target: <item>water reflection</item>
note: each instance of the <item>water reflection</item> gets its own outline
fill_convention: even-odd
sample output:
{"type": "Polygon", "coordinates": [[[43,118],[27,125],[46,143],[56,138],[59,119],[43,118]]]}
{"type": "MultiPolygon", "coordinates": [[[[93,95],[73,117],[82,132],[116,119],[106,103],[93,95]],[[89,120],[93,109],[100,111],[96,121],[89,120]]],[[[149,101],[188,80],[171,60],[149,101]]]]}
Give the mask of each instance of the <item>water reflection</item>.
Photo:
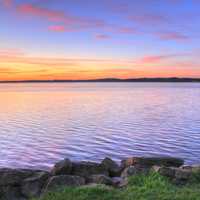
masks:
{"type": "Polygon", "coordinates": [[[69,157],[73,160],[99,160],[106,156],[110,156],[118,160],[126,156],[135,155],[170,155],[184,157],[188,163],[197,163],[200,159],[200,145],[199,141],[200,137],[200,85],[193,83],[88,83],[74,83],[62,84],[0,84],[0,167],[33,167],[47,168],[57,161],[65,157],[69,157]]]}

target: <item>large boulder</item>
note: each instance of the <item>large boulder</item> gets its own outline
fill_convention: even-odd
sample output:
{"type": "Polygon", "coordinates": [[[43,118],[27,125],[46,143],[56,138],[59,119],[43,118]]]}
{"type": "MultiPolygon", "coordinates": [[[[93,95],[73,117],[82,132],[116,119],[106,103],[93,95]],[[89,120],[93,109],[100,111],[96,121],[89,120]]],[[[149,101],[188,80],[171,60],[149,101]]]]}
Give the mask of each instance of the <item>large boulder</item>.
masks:
{"type": "Polygon", "coordinates": [[[119,188],[124,187],[128,185],[128,180],[121,177],[112,177],[112,182],[114,183],[112,183],[114,187],[115,187],[119,188]]]}
{"type": "Polygon", "coordinates": [[[184,165],[186,166],[182,166],[181,169],[187,170],[195,173],[200,173],[200,165],[184,165]]]}
{"type": "Polygon", "coordinates": [[[72,168],[72,173],[70,174],[83,177],[87,179],[92,175],[95,175],[100,174],[108,176],[109,174],[107,170],[104,165],[98,163],[90,162],[86,162],[85,161],[81,162],[73,163],[72,168]]]}
{"type": "Polygon", "coordinates": [[[69,159],[65,159],[55,164],[51,171],[51,173],[53,176],[58,175],[67,175],[71,174],[72,168],[72,163],[69,159]]]}
{"type": "Polygon", "coordinates": [[[138,169],[134,166],[130,166],[126,168],[122,171],[121,176],[124,180],[125,179],[131,176],[135,175],[139,173],[138,169]]]}
{"type": "Polygon", "coordinates": [[[167,177],[171,179],[175,178],[175,175],[176,169],[172,167],[158,166],[153,166],[151,170],[154,172],[156,172],[163,176],[167,177]]]}
{"type": "Polygon", "coordinates": [[[21,190],[19,186],[0,186],[0,200],[28,200],[22,195],[21,190]]]}
{"type": "Polygon", "coordinates": [[[152,169],[152,171],[156,172],[163,176],[170,178],[174,183],[179,184],[183,184],[187,182],[191,177],[193,172],[191,170],[187,169],[178,168],[174,167],[169,167],[157,166],[153,166],[152,169]]]}
{"type": "Polygon", "coordinates": [[[105,158],[101,163],[104,167],[105,165],[106,170],[110,173],[109,174],[111,177],[118,176],[120,175],[121,169],[120,167],[116,162],[109,158],[105,158]]]}
{"type": "Polygon", "coordinates": [[[12,185],[17,186],[22,184],[23,180],[31,176],[35,173],[39,171],[34,170],[22,169],[14,169],[2,168],[4,169],[0,169],[0,186],[5,186],[12,185]]]}
{"type": "Polygon", "coordinates": [[[30,177],[25,179],[22,183],[21,188],[22,194],[28,198],[39,197],[45,184],[46,184],[47,180],[49,177],[49,173],[47,172],[38,172],[36,173],[30,177]]]}
{"type": "Polygon", "coordinates": [[[46,193],[46,192],[58,189],[62,187],[68,187],[66,186],[71,187],[80,186],[85,184],[85,180],[84,178],[79,176],[64,175],[60,175],[58,176],[54,176],[50,178],[44,190],[44,193],[46,193]]]}
{"type": "Polygon", "coordinates": [[[88,182],[91,183],[101,184],[108,185],[113,185],[113,182],[111,178],[107,176],[103,175],[92,175],[91,177],[90,175],[88,182]]]}
{"type": "Polygon", "coordinates": [[[188,170],[177,168],[175,171],[175,177],[174,181],[175,183],[181,185],[179,184],[184,184],[188,182],[191,177],[193,172],[188,170]]]}
{"type": "Polygon", "coordinates": [[[179,167],[184,164],[184,160],[179,158],[169,157],[131,157],[121,161],[122,168],[125,168],[133,165],[135,166],[152,167],[154,165],[169,167],[179,167]]]}

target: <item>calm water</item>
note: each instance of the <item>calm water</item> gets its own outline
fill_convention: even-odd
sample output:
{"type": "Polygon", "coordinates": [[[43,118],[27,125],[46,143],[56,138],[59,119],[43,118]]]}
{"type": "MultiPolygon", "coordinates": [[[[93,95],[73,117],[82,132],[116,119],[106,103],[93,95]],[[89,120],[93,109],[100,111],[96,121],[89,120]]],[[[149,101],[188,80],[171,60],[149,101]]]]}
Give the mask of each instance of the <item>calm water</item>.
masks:
{"type": "Polygon", "coordinates": [[[68,157],[74,160],[87,160],[98,161],[108,155],[118,161],[122,158],[128,156],[133,156],[165,155],[182,157],[186,159],[187,163],[200,163],[200,84],[196,83],[73,83],[57,84],[0,84],[0,167],[10,167],[47,168],[57,161],[63,158],[68,157]]]}

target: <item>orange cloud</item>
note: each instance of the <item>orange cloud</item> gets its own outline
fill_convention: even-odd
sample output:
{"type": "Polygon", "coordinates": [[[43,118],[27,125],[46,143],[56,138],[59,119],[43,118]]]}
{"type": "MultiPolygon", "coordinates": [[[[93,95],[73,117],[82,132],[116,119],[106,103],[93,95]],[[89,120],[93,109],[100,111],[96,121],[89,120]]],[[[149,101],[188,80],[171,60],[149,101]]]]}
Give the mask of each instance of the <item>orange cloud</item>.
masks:
{"type": "Polygon", "coordinates": [[[161,55],[145,56],[139,60],[134,61],[130,60],[110,59],[81,58],[36,57],[26,55],[19,50],[15,49],[0,49],[0,80],[38,80],[42,79],[46,80],[59,79],[85,79],[108,78],[128,78],[151,77],[169,77],[173,76],[186,77],[200,77],[200,71],[198,68],[198,63],[193,63],[187,60],[180,62],[176,59],[172,61],[171,58],[175,58],[179,56],[183,56],[183,54],[171,54],[161,55]],[[164,64],[160,61],[166,61],[164,60],[170,61],[164,64]],[[149,62],[151,65],[146,66],[149,62]]]}

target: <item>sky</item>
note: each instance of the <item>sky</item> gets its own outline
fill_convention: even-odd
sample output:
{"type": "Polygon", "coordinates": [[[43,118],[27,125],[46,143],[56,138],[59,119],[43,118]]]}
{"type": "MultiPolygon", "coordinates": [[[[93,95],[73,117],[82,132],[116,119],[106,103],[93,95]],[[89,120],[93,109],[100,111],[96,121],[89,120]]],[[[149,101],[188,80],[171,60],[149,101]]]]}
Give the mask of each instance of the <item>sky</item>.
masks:
{"type": "Polygon", "coordinates": [[[0,0],[0,80],[47,80],[74,79],[119,78],[162,77],[191,77],[200,78],[200,11],[200,0],[0,0]]]}

